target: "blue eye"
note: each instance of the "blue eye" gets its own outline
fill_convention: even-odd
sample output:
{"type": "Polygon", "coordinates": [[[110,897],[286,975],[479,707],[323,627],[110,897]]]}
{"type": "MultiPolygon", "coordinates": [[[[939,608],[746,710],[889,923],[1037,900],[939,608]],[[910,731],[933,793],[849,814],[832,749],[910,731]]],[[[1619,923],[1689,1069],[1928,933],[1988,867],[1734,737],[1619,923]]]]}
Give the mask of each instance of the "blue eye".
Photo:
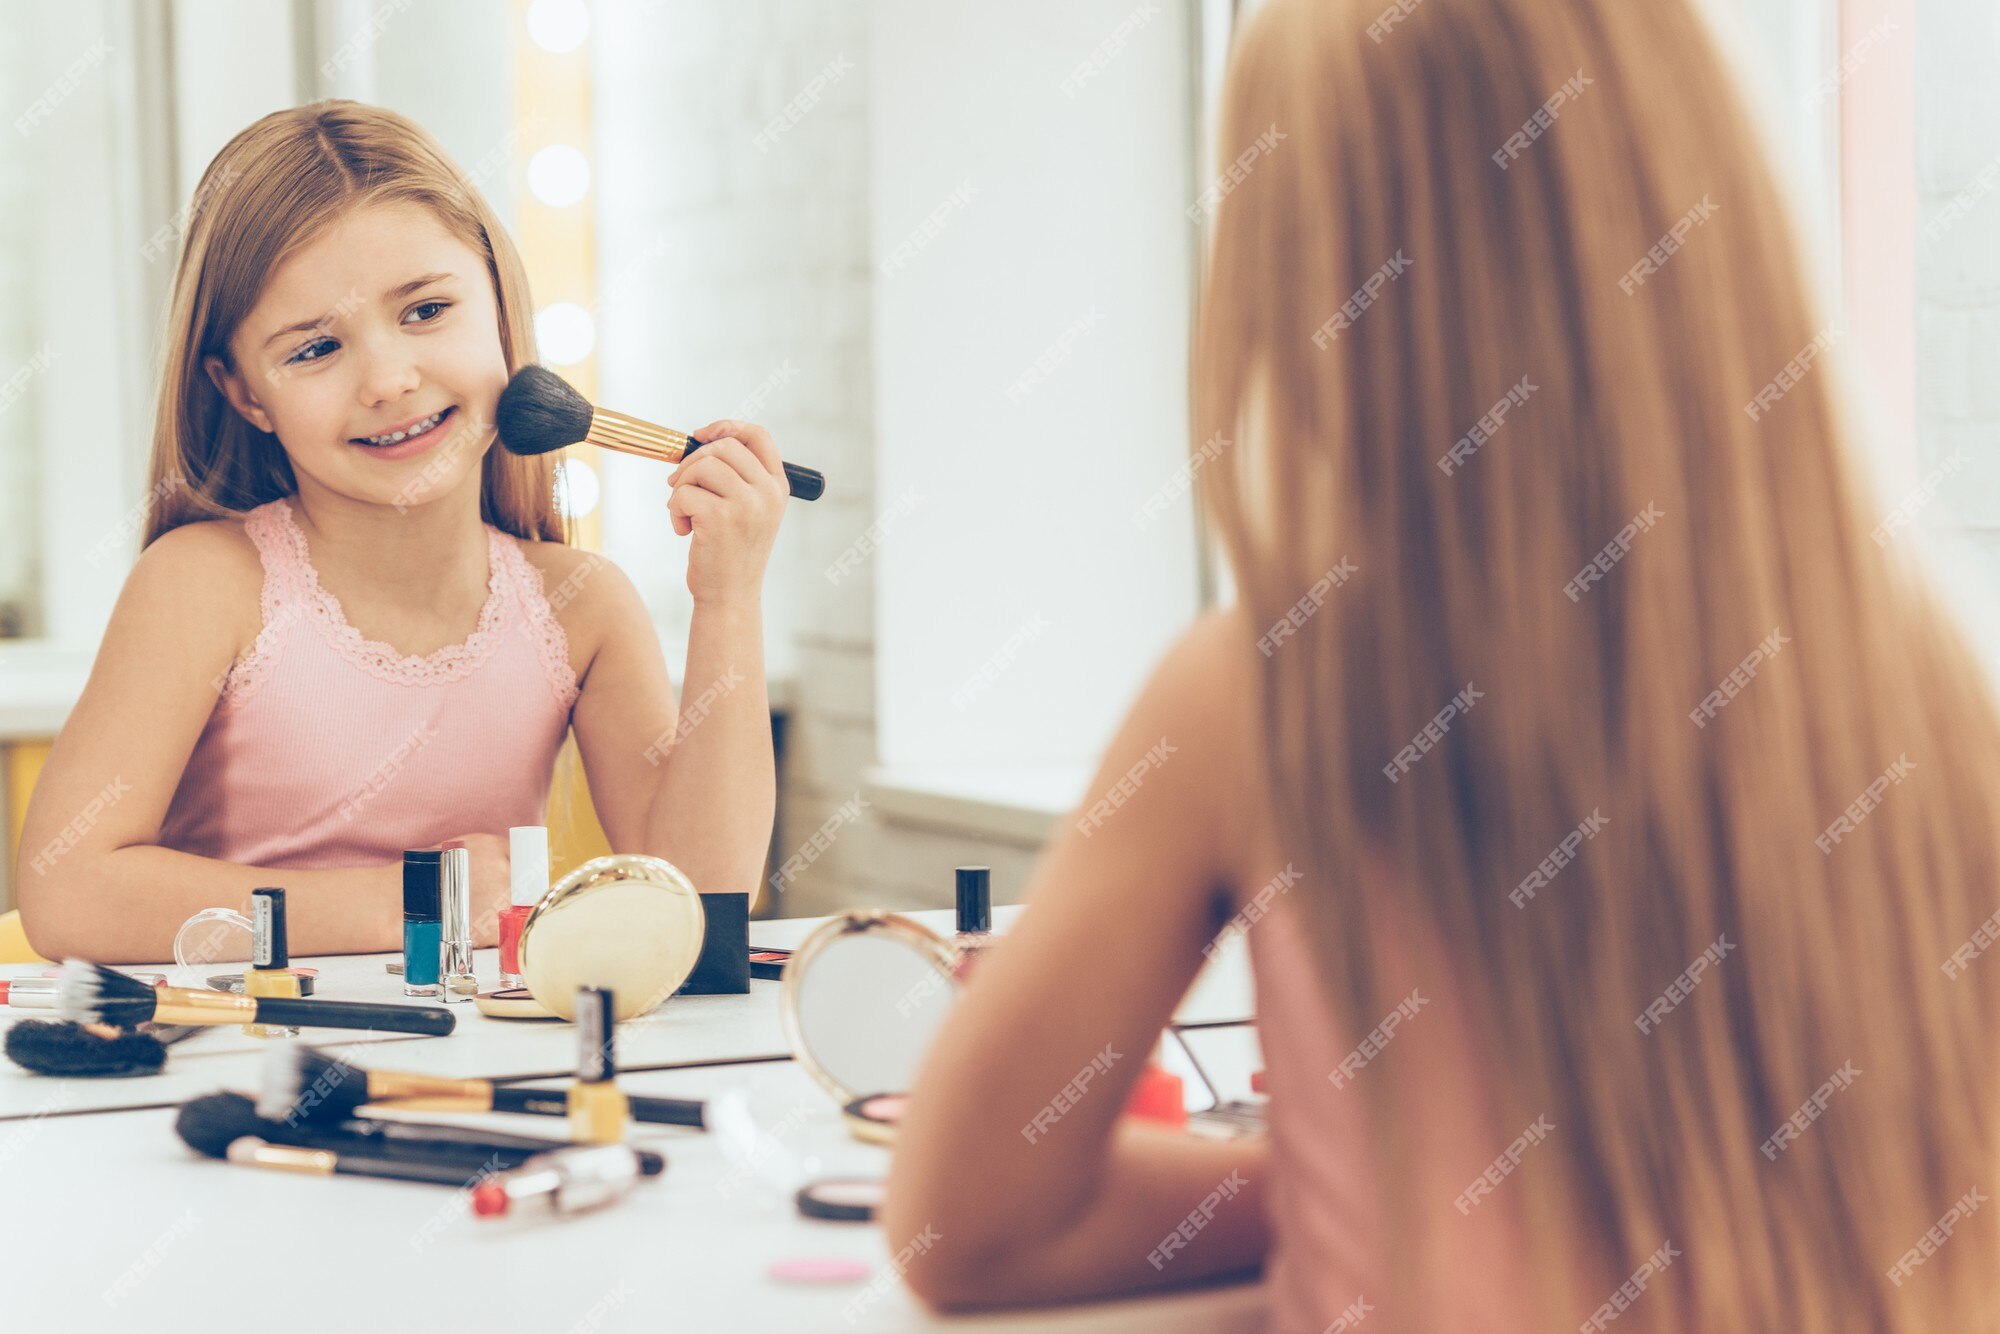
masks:
{"type": "Polygon", "coordinates": [[[411,314],[430,309],[436,310],[438,314],[427,316],[416,322],[430,322],[440,317],[443,311],[449,308],[450,303],[442,301],[433,300],[420,303],[411,309],[411,314]]]}
{"type": "Polygon", "coordinates": [[[286,364],[299,364],[323,358],[338,346],[332,339],[320,338],[302,346],[288,358],[286,364]],[[323,347],[328,350],[314,353],[314,350],[323,347]]]}

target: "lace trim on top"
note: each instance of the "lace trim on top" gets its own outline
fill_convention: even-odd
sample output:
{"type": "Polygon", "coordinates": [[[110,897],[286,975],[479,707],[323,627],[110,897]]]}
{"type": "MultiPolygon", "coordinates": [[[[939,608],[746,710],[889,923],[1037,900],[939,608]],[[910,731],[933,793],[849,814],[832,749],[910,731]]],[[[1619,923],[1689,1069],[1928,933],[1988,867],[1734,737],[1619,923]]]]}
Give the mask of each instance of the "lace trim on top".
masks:
{"type": "Polygon", "coordinates": [[[504,534],[488,526],[489,587],[474,630],[466,640],[423,656],[405,655],[386,643],[366,639],[347,619],[337,600],[324,589],[311,562],[308,544],[286,501],[280,499],[255,508],[243,523],[263,562],[265,575],[260,601],[263,625],[252,647],[237,659],[223,680],[223,702],[240,705],[266,680],[276,659],[279,635],[298,619],[310,619],[342,658],[378,679],[401,686],[439,686],[465,678],[491,656],[508,627],[507,609],[518,597],[534,641],[559,701],[572,703],[579,687],[567,660],[567,640],[542,594],[540,575],[504,534]]]}
{"type": "Polygon", "coordinates": [[[525,618],[525,632],[536,648],[544,670],[559,702],[566,707],[572,706],[580,693],[580,682],[570,663],[567,637],[546,594],[545,581],[541,570],[528,559],[516,540],[501,543],[502,558],[510,568],[511,581],[518,591],[525,618]]]}

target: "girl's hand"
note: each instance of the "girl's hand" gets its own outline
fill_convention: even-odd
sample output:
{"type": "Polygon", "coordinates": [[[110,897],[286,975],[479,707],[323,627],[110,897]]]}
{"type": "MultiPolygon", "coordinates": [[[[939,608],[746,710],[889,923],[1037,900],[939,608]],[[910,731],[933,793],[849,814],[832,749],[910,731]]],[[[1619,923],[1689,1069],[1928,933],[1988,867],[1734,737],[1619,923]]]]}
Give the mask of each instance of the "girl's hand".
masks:
{"type": "Polygon", "coordinates": [[[692,535],[686,583],[697,604],[759,595],[764,571],[790,493],[779,453],[767,429],[750,422],[723,419],[691,433],[703,447],[683,459],[667,480],[673,489],[669,507],[676,534],[692,535]]]}
{"type": "Polygon", "coordinates": [[[458,836],[470,853],[472,891],[471,900],[473,939],[476,947],[496,946],[498,942],[498,923],[500,915],[511,904],[510,845],[508,838],[490,834],[477,833],[458,836]]]}

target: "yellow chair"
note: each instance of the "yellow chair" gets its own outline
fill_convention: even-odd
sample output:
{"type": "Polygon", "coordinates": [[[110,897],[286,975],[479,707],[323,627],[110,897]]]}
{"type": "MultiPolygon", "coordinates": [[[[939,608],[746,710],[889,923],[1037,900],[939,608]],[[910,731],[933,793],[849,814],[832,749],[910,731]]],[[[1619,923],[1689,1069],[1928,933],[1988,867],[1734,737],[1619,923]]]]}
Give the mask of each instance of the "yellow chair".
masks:
{"type": "Polygon", "coordinates": [[[11,964],[47,962],[33,951],[21,926],[19,910],[12,910],[0,916],[0,964],[11,964]]]}

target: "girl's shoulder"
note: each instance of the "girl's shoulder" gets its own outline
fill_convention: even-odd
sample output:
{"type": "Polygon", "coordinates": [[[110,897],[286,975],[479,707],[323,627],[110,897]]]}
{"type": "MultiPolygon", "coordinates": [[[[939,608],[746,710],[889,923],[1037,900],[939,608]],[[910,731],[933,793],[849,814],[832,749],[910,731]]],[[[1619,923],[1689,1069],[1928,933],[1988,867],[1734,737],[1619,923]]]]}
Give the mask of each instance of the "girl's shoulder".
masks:
{"type": "Polygon", "coordinates": [[[641,596],[629,576],[610,558],[557,541],[515,541],[525,561],[540,575],[541,591],[569,641],[573,663],[586,664],[610,636],[635,624],[650,632],[650,620],[641,596]]]}
{"type": "Polygon", "coordinates": [[[158,537],[143,549],[127,578],[122,600],[171,609],[175,620],[189,633],[208,632],[226,635],[240,648],[254,641],[261,627],[261,595],[264,576],[262,558],[240,519],[219,518],[186,523],[158,537]]]}

